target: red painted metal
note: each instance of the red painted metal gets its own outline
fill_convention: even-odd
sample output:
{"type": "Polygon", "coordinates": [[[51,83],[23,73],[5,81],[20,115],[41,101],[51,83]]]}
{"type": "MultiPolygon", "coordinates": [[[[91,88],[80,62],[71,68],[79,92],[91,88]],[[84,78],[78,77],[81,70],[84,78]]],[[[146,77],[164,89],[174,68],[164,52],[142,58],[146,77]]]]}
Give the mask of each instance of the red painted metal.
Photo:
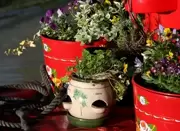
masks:
{"type": "Polygon", "coordinates": [[[180,128],[180,115],[179,111],[180,109],[179,105],[180,101],[180,95],[171,94],[159,92],[143,87],[138,83],[136,82],[134,78],[133,79],[132,81],[134,93],[134,100],[136,117],[137,123],[137,127],[143,131],[150,131],[147,127],[151,128],[151,131],[178,131],[180,128]]]}
{"type": "Polygon", "coordinates": [[[173,28],[180,29],[180,1],[179,0],[177,6],[178,6],[177,10],[169,13],[164,14],[166,13],[160,14],[160,23],[165,27],[169,28],[173,28]]]}
{"type": "Polygon", "coordinates": [[[170,0],[172,1],[166,0],[128,0],[127,4],[131,6],[128,7],[132,8],[130,10],[135,13],[159,13],[171,11],[175,11],[177,8],[177,2],[179,1],[175,0],[170,0]]]}
{"type": "Polygon", "coordinates": [[[57,73],[57,78],[60,78],[66,75],[67,73],[67,67],[74,65],[75,65],[75,61],[76,57],[81,58],[82,53],[83,49],[87,48],[88,47],[96,47],[103,46],[106,44],[106,40],[103,39],[95,42],[91,45],[84,45],[82,46],[80,42],[68,41],[63,41],[50,39],[45,37],[41,36],[42,42],[46,49],[44,49],[44,54],[45,64],[51,68],[51,69],[55,69],[57,73]]]}

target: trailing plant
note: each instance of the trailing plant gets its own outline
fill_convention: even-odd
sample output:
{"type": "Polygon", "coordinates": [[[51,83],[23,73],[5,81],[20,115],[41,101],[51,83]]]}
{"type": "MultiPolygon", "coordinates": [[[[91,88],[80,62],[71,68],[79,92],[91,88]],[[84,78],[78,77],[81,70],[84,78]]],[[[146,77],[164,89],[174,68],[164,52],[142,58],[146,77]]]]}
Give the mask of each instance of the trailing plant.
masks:
{"type": "MultiPolygon", "coordinates": [[[[143,44],[144,46],[145,42],[145,41],[144,37],[139,28],[134,28],[134,26],[129,16],[128,12],[125,11],[124,5],[124,1],[122,0],[118,1],[114,0],[110,1],[111,0],[102,0],[101,2],[97,2],[91,3],[91,1],[89,0],[85,0],[87,1],[79,1],[79,12],[78,10],[75,16],[75,20],[77,21],[78,29],[77,33],[75,36],[76,41],[80,41],[83,43],[90,43],[93,41],[100,40],[98,39],[104,38],[108,41],[114,41],[121,50],[133,51],[140,50],[143,44]]],[[[141,24],[141,20],[138,16],[137,20],[139,24],[141,24]]]]}
{"type": "Polygon", "coordinates": [[[126,89],[126,85],[127,87],[129,84],[129,80],[127,74],[128,69],[128,65],[124,62],[125,58],[117,59],[116,59],[111,50],[96,50],[93,52],[87,51],[89,50],[84,50],[83,53],[82,59],[77,59],[77,64],[74,66],[69,68],[70,71],[73,71],[76,76],[77,77],[81,79],[90,80],[105,80],[105,79],[109,80],[113,87],[117,95],[117,100],[121,100],[126,89]]]}
{"type": "Polygon", "coordinates": [[[141,67],[142,73],[142,77],[145,81],[146,82],[150,84],[153,84],[155,88],[152,88],[159,91],[174,93],[180,93],[180,48],[179,33],[175,30],[172,31],[170,28],[162,28],[162,26],[159,27],[161,27],[160,32],[159,31],[160,36],[158,41],[153,41],[150,39],[147,40],[147,46],[148,46],[147,50],[143,53],[144,59],[144,61],[142,65],[139,60],[135,60],[138,61],[136,67],[141,67]]]}
{"type": "Polygon", "coordinates": [[[32,40],[26,39],[28,40],[24,40],[18,45],[20,46],[14,49],[9,49],[5,52],[7,55],[11,54],[20,56],[26,48],[31,47],[36,47],[35,42],[41,35],[49,38],[57,40],[74,41],[75,39],[74,37],[77,32],[77,25],[76,21],[72,17],[75,12],[76,6],[77,6],[77,2],[73,2],[75,3],[71,3],[71,4],[68,11],[66,11],[62,9],[52,10],[53,9],[48,10],[45,14],[40,20],[40,27],[39,31],[35,34],[32,40]]]}

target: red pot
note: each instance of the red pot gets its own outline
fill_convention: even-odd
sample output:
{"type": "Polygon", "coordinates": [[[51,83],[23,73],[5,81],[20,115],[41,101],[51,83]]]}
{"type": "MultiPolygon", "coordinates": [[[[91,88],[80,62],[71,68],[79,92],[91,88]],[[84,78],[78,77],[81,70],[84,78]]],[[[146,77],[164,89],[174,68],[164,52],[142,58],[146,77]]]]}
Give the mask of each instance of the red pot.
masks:
{"type": "Polygon", "coordinates": [[[131,12],[140,13],[158,13],[162,12],[175,11],[177,8],[177,0],[170,0],[172,1],[166,0],[128,0],[127,4],[130,5],[132,5],[132,9],[129,9],[133,11],[131,12]]]}
{"type": "Polygon", "coordinates": [[[159,92],[146,88],[137,83],[138,77],[138,75],[134,77],[132,81],[134,93],[134,99],[136,118],[136,123],[137,128],[142,129],[139,131],[179,131],[180,127],[180,115],[179,111],[180,109],[179,105],[180,101],[180,95],[171,94],[159,92]],[[150,129],[152,130],[147,130],[150,129]]]}
{"type": "Polygon", "coordinates": [[[158,15],[160,16],[160,22],[164,27],[173,28],[180,29],[180,16],[179,18],[180,14],[180,1],[179,0],[177,6],[178,6],[177,10],[173,12],[165,14],[166,13],[163,14],[158,15]]]}
{"type": "Polygon", "coordinates": [[[44,48],[44,56],[45,62],[49,76],[52,78],[58,78],[58,79],[66,75],[66,74],[70,74],[67,71],[67,67],[72,66],[76,64],[76,57],[81,58],[83,49],[87,48],[88,47],[97,47],[102,46],[106,44],[106,40],[103,39],[99,41],[93,43],[93,45],[86,45],[82,46],[80,42],[66,41],[55,40],[41,36],[42,41],[44,48]]]}

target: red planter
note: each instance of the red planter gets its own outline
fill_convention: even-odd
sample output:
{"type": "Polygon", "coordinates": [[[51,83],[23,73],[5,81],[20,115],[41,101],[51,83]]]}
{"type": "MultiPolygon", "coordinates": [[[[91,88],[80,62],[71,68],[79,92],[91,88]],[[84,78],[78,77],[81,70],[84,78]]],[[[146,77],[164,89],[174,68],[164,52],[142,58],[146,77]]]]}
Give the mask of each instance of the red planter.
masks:
{"type": "Polygon", "coordinates": [[[163,14],[158,15],[160,16],[160,22],[164,27],[173,28],[180,29],[180,16],[179,18],[180,14],[180,1],[179,0],[177,6],[178,6],[177,10],[173,12],[165,14],[166,13],[163,14]]]}
{"type": "Polygon", "coordinates": [[[137,131],[178,131],[180,128],[180,115],[179,111],[180,109],[179,105],[180,101],[180,95],[171,94],[158,92],[144,87],[140,85],[137,81],[138,76],[135,76],[132,81],[134,93],[134,100],[136,117],[137,131]]]}
{"type": "Polygon", "coordinates": [[[128,0],[128,4],[131,5],[132,5],[132,12],[139,13],[158,13],[171,11],[175,11],[177,8],[177,2],[179,1],[175,0],[170,0],[172,1],[166,0],[128,0]]]}
{"type": "Polygon", "coordinates": [[[66,74],[70,74],[67,71],[67,67],[77,64],[75,62],[76,57],[82,58],[81,57],[83,49],[87,48],[88,47],[97,47],[102,46],[106,44],[106,41],[103,39],[99,41],[93,43],[93,45],[87,45],[81,46],[81,44],[80,42],[64,41],[50,39],[42,36],[41,37],[44,48],[44,58],[48,73],[51,78],[58,78],[58,79],[66,75],[66,74]]]}

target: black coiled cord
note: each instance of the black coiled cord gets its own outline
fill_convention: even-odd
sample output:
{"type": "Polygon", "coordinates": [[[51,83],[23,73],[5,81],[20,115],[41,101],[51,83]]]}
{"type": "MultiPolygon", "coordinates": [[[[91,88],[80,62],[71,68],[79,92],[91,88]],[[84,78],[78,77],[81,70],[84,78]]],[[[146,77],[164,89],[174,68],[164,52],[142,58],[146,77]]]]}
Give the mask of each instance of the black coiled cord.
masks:
{"type": "Polygon", "coordinates": [[[25,131],[29,131],[31,130],[29,125],[33,123],[51,112],[58,106],[59,106],[66,97],[66,88],[62,87],[60,89],[58,93],[54,96],[53,92],[51,88],[53,84],[47,73],[45,66],[46,65],[41,65],[40,70],[41,75],[42,79],[42,83],[36,81],[34,82],[29,82],[22,84],[10,85],[0,86],[0,89],[6,88],[7,89],[33,90],[38,92],[38,97],[35,96],[30,99],[25,99],[16,97],[12,97],[0,96],[0,111],[5,112],[11,114],[15,114],[20,118],[20,122],[15,123],[6,121],[4,120],[0,120],[0,126],[2,127],[15,128],[19,128],[25,131]],[[29,116],[30,112],[35,110],[39,111],[35,118],[30,118],[29,116]]]}

